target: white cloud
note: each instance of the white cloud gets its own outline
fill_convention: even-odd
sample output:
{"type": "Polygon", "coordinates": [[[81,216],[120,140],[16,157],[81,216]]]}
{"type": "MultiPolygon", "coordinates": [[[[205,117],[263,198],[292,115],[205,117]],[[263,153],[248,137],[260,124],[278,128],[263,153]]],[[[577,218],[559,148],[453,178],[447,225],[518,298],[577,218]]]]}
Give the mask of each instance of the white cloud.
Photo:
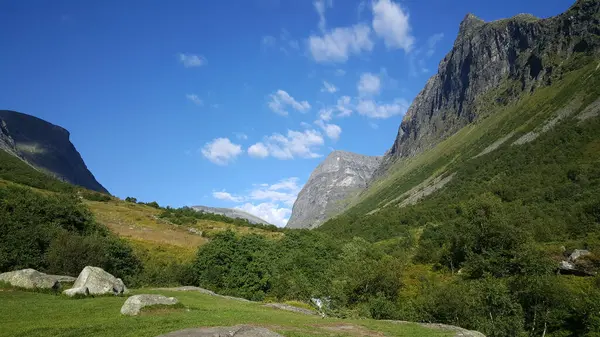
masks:
{"type": "Polygon", "coordinates": [[[372,100],[362,100],[358,103],[356,108],[359,114],[369,117],[369,118],[384,119],[394,116],[404,114],[408,108],[409,104],[406,100],[400,99],[396,99],[393,103],[389,104],[380,104],[372,100]]]}
{"type": "Polygon", "coordinates": [[[381,81],[380,77],[374,74],[370,73],[363,73],[360,78],[359,82],[357,86],[359,94],[359,96],[365,96],[376,95],[380,93],[381,87],[381,81]]]}
{"type": "Polygon", "coordinates": [[[336,107],[339,112],[338,117],[345,117],[350,116],[353,110],[353,107],[351,101],[351,97],[347,96],[342,96],[342,97],[338,99],[336,107]]]}
{"type": "Polygon", "coordinates": [[[324,141],[322,136],[317,130],[306,130],[302,132],[298,131],[288,130],[287,135],[283,135],[278,133],[265,137],[264,141],[253,145],[253,147],[256,146],[253,151],[257,154],[259,153],[258,148],[264,156],[263,147],[267,149],[268,155],[278,159],[311,158],[320,158],[322,155],[315,152],[319,146],[323,145],[324,141]]]}
{"type": "Polygon", "coordinates": [[[269,152],[267,148],[264,144],[259,142],[249,147],[247,152],[251,157],[258,158],[266,158],[269,154],[269,152]]]}
{"type": "Polygon", "coordinates": [[[326,81],[323,81],[323,88],[321,89],[321,93],[322,92],[334,93],[338,91],[338,88],[334,85],[326,81]]]}
{"type": "Polygon", "coordinates": [[[235,202],[240,202],[244,201],[244,198],[240,196],[236,196],[224,191],[220,191],[219,193],[218,191],[212,193],[213,197],[220,200],[223,200],[235,202]]]}
{"type": "Polygon", "coordinates": [[[350,54],[359,54],[364,51],[371,51],[373,47],[373,43],[370,37],[371,31],[370,27],[363,24],[358,24],[351,27],[336,28],[327,33],[322,36],[310,36],[308,42],[309,48],[313,59],[317,62],[345,62],[349,58],[350,54]]]}
{"type": "Polygon", "coordinates": [[[329,138],[335,141],[339,140],[342,130],[340,126],[334,124],[330,124],[326,123],[322,120],[318,120],[314,122],[317,125],[324,131],[328,138],[329,138]]]}
{"type": "Polygon", "coordinates": [[[319,25],[318,23],[319,29],[323,32],[324,32],[326,28],[326,22],[325,13],[326,7],[330,7],[333,5],[332,4],[331,0],[327,1],[328,0],[317,0],[313,2],[316,11],[319,16],[319,25]]]}
{"type": "Polygon", "coordinates": [[[256,205],[251,203],[246,203],[242,205],[235,208],[239,209],[263,219],[269,223],[276,225],[278,227],[284,227],[287,223],[292,212],[291,208],[285,207],[281,207],[274,203],[261,203],[256,205]]]}
{"type": "Polygon", "coordinates": [[[296,110],[301,112],[305,112],[311,108],[310,104],[306,101],[302,101],[300,102],[296,100],[290,95],[286,91],[280,90],[270,95],[270,100],[268,103],[269,108],[276,113],[281,115],[286,116],[289,114],[285,107],[290,107],[296,110]]]}
{"type": "Polygon", "coordinates": [[[291,214],[293,205],[301,188],[298,183],[298,178],[290,177],[279,181],[273,184],[255,184],[253,189],[243,195],[234,195],[224,191],[218,192],[213,192],[213,197],[220,200],[225,200],[240,203],[245,202],[244,204],[234,207],[259,217],[270,223],[280,227],[285,226],[291,214]]]}
{"type": "Polygon", "coordinates": [[[199,98],[196,94],[188,94],[187,93],[186,98],[195,104],[199,106],[201,106],[204,104],[203,100],[199,98]]]}
{"type": "Polygon", "coordinates": [[[180,53],[179,55],[179,59],[182,64],[186,67],[198,67],[206,64],[207,62],[206,58],[200,55],[190,54],[186,54],[180,53]]]}
{"type": "Polygon", "coordinates": [[[320,120],[329,121],[332,119],[333,110],[329,108],[324,108],[319,111],[319,118],[320,120]]]}
{"type": "Polygon", "coordinates": [[[304,122],[301,122],[300,125],[305,128],[312,128],[312,125],[308,123],[304,122]]]}
{"type": "Polygon", "coordinates": [[[405,52],[409,52],[414,44],[414,38],[411,34],[411,28],[409,22],[409,17],[408,13],[404,11],[400,5],[390,0],[378,0],[373,2],[372,8],[373,14],[373,28],[376,34],[384,40],[386,47],[396,49],[404,49],[405,52]]]}
{"type": "Polygon", "coordinates": [[[239,155],[243,152],[241,146],[233,143],[227,138],[217,138],[212,141],[206,144],[201,150],[202,155],[212,162],[219,165],[226,165],[234,160],[239,155]]]}

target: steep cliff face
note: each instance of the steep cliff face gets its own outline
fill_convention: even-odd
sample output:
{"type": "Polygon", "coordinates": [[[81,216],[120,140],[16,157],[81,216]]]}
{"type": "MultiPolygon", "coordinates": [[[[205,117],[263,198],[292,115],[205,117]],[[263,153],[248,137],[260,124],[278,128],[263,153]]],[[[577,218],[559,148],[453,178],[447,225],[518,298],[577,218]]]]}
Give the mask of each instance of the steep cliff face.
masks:
{"type": "Polygon", "coordinates": [[[432,77],[410,106],[400,126],[397,137],[392,147],[386,154],[378,174],[383,173],[392,162],[399,158],[414,156],[434,146],[466,125],[486,116],[486,107],[482,101],[491,90],[495,90],[493,97],[494,103],[505,104],[524,93],[535,91],[538,87],[552,84],[553,79],[560,78],[562,61],[569,58],[575,52],[592,52],[600,48],[599,14],[600,0],[579,0],[566,12],[553,18],[539,19],[524,13],[512,18],[487,23],[471,14],[467,15],[460,25],[459,34],[452,49],[440,63],[437,74],[432,77]],[[519,84],[502,88],[507,79],[519,84]]]}
{"type": "Polygon", "coordinates": [[[353,153],[341,151],[334,151],[313,171],[309,179],[299,194],[293,208],[291,217],[286,227],[291,228],[316,228],[326,221],[330,216],[338,214],[346,208],[345,199],[365,188],[373,173],[380,163],[381,157],[365,156],[353,153]]]}
{"type": "Polygon", "coordinates": [[[37,169],[64,181],[103,193],[109,193],[95,178],[86,166],[82,158],[69,139],[70,133],[63,128],[52,124],[38,118],[18,112],[7,110],[0,110],[0,149],[16,156],[37,169]]]}

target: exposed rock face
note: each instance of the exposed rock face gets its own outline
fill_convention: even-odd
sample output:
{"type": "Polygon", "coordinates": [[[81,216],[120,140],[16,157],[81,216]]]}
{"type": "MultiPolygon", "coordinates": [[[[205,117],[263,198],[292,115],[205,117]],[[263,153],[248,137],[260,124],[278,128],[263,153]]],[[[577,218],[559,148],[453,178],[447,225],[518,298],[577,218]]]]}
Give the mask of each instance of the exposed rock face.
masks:
{"type": "Polygon", "coordinates": [[[342,151],[334,151],[313,171],[309,179],[299,194],[293,206],[292,214],[286,228],[315,228],[324,223],[327,219],[340,213],[348,205],[343,201],[365,188],[373,173],[380,163],[381,157],[368,156],[342,151]]]}
{"type": "Polygon", "coordinates": [[[70,297],[73,297],[77,295],[85,296],[89,296],[89,289],[86,287],[80,287],[78,288],[73,288],[63,291],[63,294],[70,297]]]}
{"type": "Polygon", "coordinates": [[[284,337],[279,334],[264,328],[244,325],[237,325],[239,326],[227,327],[219,327],[201,328],[181,330],[158,336],[159,337],[284,337]]]}
{"type": "Polygon", "coordinates": [[[14,271],[0,274],[0,281],[8,283],[15,287],[30,289],[51,289],[58,290],[61,286],[57,276],[50,275],[31,269],[25,269],[23,270],[14,271]]]}
{"type": "Polygon", "coordinates": [[[87,288],[90,294],[94,295],[111,294],[117,295],[122,294],[127,291],[127,290],[123,282],[120,278],[116,278],[109,273],[98,267],[86,266],[79,275],[73,286],[73,289],[78,288],[87,288]]]}
{"type": "Polygon", "coordinates": [[[99,183],[88,169],[80,155],[69,139],[70,135],[68,131],[62,128],[35,117],[14,111],[0,110],[0,149],[14,155],[39,170],[67,182],[100,192],[108,193],[106,189],[99,183]]]}
{"type": "Polygon", "coordinates": [[[150,294],[144,294],[140,295],[135,295],[128,298],[123,305],[120,311],[122,315],[134,316],[139,314],[142,308],[151,306],[160,305],[174,305],[180,302],[176,298],[172,297],[166,297],[162,295],[150,294]]]}
{"type": "Polygon", "coordinates": [[[483,99],[485,94],[498,87],[504,80],[512,80],[520,85],[504,89],[502,95],[495,95],[495,102],[501,104],[509,102],[523,92],[531,91],[540,86],[551,84],[552,76],[561,75],[561,66],[554,60],[567,58],[574,52],[595,52],[600,51],[599,0],[579,0],[565,13],[549,19],[538,19],[530,15],[522,14],[512,18],[487,23],[471,14],[467,15],[460,25],[459,34],[452,49],[439,64],[438,73],[431,78],[415,99],[405,115],[392,148],[387,152],[382,165],[376,175],[382,174],[398,158],[414,156],[434,146],[466,125],[486,115],[485,104],[478,104],[477,100],[483,99]]]}
{"type": "Polygon", "coordinates": [[[241,210],[229,208],[220,208],[204,206],[192,206],[191,208],[197,211],[222,215],[235,219],[236,218],[244,219],[248,220],[251,224],[265,224],[270,225],[267,221],[248,213],[241,210]]]}

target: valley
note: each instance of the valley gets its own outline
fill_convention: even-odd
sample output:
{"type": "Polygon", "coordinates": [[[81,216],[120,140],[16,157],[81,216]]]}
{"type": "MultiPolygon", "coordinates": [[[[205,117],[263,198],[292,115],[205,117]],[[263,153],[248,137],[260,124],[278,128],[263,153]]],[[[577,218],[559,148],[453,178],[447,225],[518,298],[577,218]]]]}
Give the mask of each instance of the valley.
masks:
{"type": "MultiPolygon", "coordinates": [[[[393,144],[382,156],[368,156],[335,149],[318,164],[294,200],[281,190],[295,190],[296,180],[288,180],[240,195],[216,189],[211,192],[239,205],[235,208],[198,206],[174,207],[110,195],[88,170],[65,129],[22,113],[0,110],[0,279],[0,317],[0,336],[157,336],[174,331],[174,336],[304,336],[533,336],[597,336],[600,332],[600,32],[600,0],[577,0],[562,14],[545,19],[523,14],[489,23],[471,14],[465,15],[451,49],[405,113],[393,144]],[[278,200],[290,207],[289,222],[281,229],[252,213],[251,200],[278,200]],[[97,267],[111,280],[102,294],[89,294],[89,288],[77,285],[90,266],[97,267]],[[137,295],[148,295],[151,303],[133,318],[119,313],[119,307],[137,295]],[[1,273],[29,269],[45,273],[39,279],[53,281],[50,287],[34,278],[32,287],[1,273]],[[56,284],[55,274],[77,280],[68,293],[56,284]],[[188,328],[200,328],[227,327],[237,332],[177,331],[188,328]]],[[[282,138],[273,134],[247,150],[264,161],[275,147],[286,160],[290,154],[269,143],[282,138]]],[[[316,122],[326,132],[332,112],[316,122]]],[[[226,171],[224,157],[218,156],[212,161],[226,171]]],[[[296,102],[295,110],[306,110],[309,104],[296,102]]],[[[319,158],[297,144],[307,157],[319,158]]],[[[274,202],[262,204],[280,210],[274,202]]]]}

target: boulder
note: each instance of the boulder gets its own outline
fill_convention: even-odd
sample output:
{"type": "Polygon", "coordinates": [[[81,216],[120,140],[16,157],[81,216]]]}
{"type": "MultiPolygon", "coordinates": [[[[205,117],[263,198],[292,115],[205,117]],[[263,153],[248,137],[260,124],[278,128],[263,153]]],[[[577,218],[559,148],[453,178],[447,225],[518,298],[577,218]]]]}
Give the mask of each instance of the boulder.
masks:
{"type": "Polygon", "coordinates": [[[573,251],[569,257],[569,261],[572,262],[574,262],[581,257],[587,256],[592,254],[587,250],[581,250],[577,249],[573,251]]]}
{"type": "Polygon", "coordinates": [[[121,279],[115,277],[109,273],[98,267],[86,266],[79,275],[74,284],[72,289],[79,288],[87,288],[90,294],[95,295],[112,294],[117,295],[122,294],[127,291],[126,287],[121,279]]]}
{"type": "Polygon", "coordinates": [[[25,269],[21,270],[10,272],[0,274],[0,281],[8,283],[15,287],[30,289],[50,289],[57,290],[61,287],[60,283],[55,276],[46,274],[33,269],[25,269]]]}
{"type": "Polygon", "coordinates": [[[86,287],[80,287],[78,288],[73,288],[63,291],[63,294],[70,297],[73,297],[77,295],[88,296],[89,294],[89,289],[86,287]]]}
{"type": "Polygon", "coordinates": [[[283,337],[283,336],[265,328],[243,325],[238,325],[231,327],[221,327],[199,328],[187,329],[181,330],[158,336],[159,337],[283,337]]]}
{"type": "Polygon", "coordinates": [[[125,302],[121,309],[121,314],[125,315],[134,316],[139,314],[142,308],[150,306],[159,305],[174,305],[180,302],[176,298],[172,297],[166,297],[162,295],[148,294],[143,294],[141,295],[135,295],[128,298],[125,302]]]}

